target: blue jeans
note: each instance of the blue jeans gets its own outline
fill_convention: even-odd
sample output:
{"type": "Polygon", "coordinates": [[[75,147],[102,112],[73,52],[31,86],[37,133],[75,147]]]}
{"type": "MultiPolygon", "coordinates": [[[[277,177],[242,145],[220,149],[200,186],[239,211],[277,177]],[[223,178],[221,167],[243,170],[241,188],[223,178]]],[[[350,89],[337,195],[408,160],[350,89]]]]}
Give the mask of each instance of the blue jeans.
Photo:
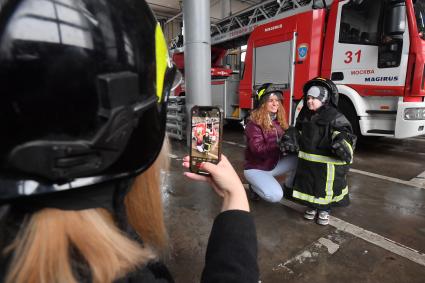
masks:
{"type": "Polygon", "coordinates": [[[283,189],[275,177],[286,173],[285,184],[286,187],[292,187],[296,168],[298,159],[297,155],[293,154],[284,157],[280,159],[277,165],[271,171],[267,171],[255,169],[244,170],[244,175],[246,179],[251,185],[253,190],[262,198],[267,201],[272,202],[278,202],[282,199],[283,195],[283,189]]]}

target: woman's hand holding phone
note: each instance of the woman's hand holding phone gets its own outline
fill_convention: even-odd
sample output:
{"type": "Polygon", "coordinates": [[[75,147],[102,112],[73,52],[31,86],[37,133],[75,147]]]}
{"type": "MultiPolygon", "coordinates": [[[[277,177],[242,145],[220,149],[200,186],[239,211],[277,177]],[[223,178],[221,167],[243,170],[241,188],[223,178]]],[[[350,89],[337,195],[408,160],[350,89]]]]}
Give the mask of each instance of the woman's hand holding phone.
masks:
{"type": "MultiPolygon", "coordinates": [[[[203,176],[195,173],[185,172],[184,175],[193,180],[209,182],[217,194],[223,198],[222,211],[231,210],[240,210],[249,211],[249,205],[245,190],[239,177],[225,155],[221,155],[221,161],[217,164],[206,162],[202,163],[201,168],[204,171],[208,172],[211,176],[203,176]]],[[[190,157],[186,156],[183,160],[183,166],[189,169],[190,163],[190,157]]]]}

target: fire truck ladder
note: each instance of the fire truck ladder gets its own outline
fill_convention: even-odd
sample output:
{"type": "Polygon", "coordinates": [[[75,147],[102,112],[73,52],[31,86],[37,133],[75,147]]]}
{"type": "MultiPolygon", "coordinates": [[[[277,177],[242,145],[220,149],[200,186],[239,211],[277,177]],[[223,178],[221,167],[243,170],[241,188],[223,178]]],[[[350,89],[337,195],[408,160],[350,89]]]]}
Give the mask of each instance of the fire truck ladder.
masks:
{"type": "Polygon", "coordinates": [[[273,0],[268,0],[226,18],[211,26],[211,43],[212,45],[227,41],[251,33],[256,26],[266,23],[295,14],[310,10],[314,1],[310,0],[283,0],[279,1],[273,0]]]}

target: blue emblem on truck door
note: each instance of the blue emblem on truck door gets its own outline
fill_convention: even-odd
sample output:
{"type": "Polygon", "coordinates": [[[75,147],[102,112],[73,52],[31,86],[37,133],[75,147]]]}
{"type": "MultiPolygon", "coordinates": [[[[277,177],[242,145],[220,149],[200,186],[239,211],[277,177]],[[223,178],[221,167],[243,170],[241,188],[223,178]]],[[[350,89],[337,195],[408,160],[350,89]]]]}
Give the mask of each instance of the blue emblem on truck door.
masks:
{"type": "Polygon", "coordinates": [[[299,44],[298,51],[298,56],[299,60],[303,60],[307,57],[308,51],[308,46],[305,44],[301,44],[300,46],[299,44]]]}

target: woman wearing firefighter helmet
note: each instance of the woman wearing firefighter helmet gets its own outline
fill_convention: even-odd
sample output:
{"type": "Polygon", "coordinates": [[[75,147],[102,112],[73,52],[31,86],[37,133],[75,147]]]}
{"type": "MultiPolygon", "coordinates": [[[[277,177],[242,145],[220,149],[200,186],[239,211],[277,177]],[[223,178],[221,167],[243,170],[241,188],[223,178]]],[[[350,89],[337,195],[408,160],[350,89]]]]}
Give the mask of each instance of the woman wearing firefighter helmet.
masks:
{"type": "MultiPolygon", "coordinates": [[[[19,0],[2,0],[0,4],[0,130],[3,134],[0,143],[0,282],[174,282],[168,271],[156,258],[166,246],[165,228],[163,224],[159,186],[159,170],[162,165],[160,154],[165,136],[166,102],[177,70],[170,61],[162,31],[146,2],[142,0],[117,1],[113,0],[61,1],[19,0]]],[[[225,194],[225,204],[211,235],[216,238],[228,221],[244,226],[248,236],[242,239],[238,252],[245,251],[248,261],[235,260],[238,271],[228,272],[228,258],[221,260],[221,250],[230,250],[228,245],[211,240],[215,253],[207,255],[204,277],[225,276],[235,276],[237,282],[257,282],[255,229],[248,213],[249,208],[240,197],[244,192],[233,175],[218,176],[214,172],[215,165],[211,165],[212,179],[225,194]],[[247,278],[244,268],[251,269],[247,278]]],[[[226,167],[226,172],[235,172],[225,158],[219,166],[226,167]]]]}
{"type": "Polygon", "coordinates": [[[255,197],[254,192],[267,201],[272,202],[279,202],[282,198],[285,190],[275,177],[287,173],[284,186],[292,188],[293,176],[297,160],[296,155],[283,153],[280,151],[278,143],[283,134],[288,127],[285,111],[282,104],[282,91],[276,88],[273,84],[268,83],[263,85],[256,91],[254,96],[255,108],[251,114],[247,125],[245,131],[247,142],[247,147],[245,151],[245,165],[244,176],[250,184],[251,198],[255,197]]]}

